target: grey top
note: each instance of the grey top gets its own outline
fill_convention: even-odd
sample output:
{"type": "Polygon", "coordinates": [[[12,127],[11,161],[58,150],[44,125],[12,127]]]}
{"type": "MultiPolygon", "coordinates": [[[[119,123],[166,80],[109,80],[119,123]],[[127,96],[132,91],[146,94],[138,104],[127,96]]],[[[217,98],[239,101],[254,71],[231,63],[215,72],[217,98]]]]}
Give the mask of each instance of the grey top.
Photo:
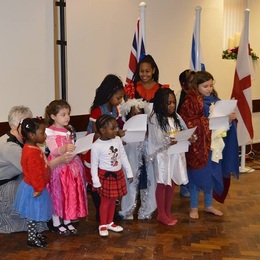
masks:
{"type": "Polygon", "coordinates": [[[20,165],[22,148],[17,143],[13,142],[7,142],[9,136],[6,134],[0,137],[0,180],[9,179],[10,179],[22,173],[21,163],[20,165]]]}

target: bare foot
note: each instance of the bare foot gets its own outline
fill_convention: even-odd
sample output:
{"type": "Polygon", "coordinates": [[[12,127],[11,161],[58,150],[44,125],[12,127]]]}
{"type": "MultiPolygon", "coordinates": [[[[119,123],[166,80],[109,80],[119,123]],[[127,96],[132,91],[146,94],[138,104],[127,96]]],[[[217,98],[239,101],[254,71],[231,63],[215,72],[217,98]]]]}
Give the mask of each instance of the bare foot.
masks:
{"type": "Polygon", "coordinates": [[[213,214],[217,216],[223,216],[223,213],[219,210],[215,208],[212,206],[208,207],[207,206],[204,210],[205,212],[213,214]]]}
{"type": "Polygon", "coordinates": [[[192,219],[198,219],[199,218],[198,209],[199,208],[191,208],[190,210],[189,217],[192,219]]]}

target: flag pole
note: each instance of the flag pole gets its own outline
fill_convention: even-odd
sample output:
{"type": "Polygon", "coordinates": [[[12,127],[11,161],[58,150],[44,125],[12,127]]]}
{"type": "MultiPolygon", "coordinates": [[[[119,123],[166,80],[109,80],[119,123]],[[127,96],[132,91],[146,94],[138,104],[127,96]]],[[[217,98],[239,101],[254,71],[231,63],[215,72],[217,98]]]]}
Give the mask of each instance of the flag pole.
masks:
{"type": "MultiPolygon", "coordinates": [[[[244,144],[242,145],[241,146],[241,162],[239,170],[242,173],[249,172],[253,172],[254,170],[254,169],[250,167],[246,167],[245,164],[246,149],[246,145],[244,144]]],[[[245,9],[244,21],[245,25],[244,30],[245,36],[247,40],[248,43],[249,41],[249,15],[250,11],[247,7],[247,9],[245,9]]],[[[248,8],[248,4],[247,2],[247,6],[248,8]]],[[[241,42],[241,39],[240,40],[241,42]]]]}
{"type": "Polygon", "coordinates": [[[199,6],[198,6],[195,8],[196,12],[196,22],[195,24],[196,28],[195,32],[196,31],[195,47],[196,59],[195,70],[197,71],[201,70],[200,57],[200,47],[198,43],[200,42],[200,21],[201,9],[203,9],[199,6]]]}
{"type": "Polygon", "coordinates": [[[241,173],[252,172],[256,169],[254,169],[250,167],[246,167],[245,164],[246,147],[245,145],[241,145],[241,163],[239,168],[239,172],[241,173]]]}
{"type": "MultiPolygon", "coordinates": [[[[139,5],[140,17],[140,30],[139,35],[142,35],[143,37],[144,38],[140,37],[139,38],[139,47],[141,48],[141,42],[143,39],[144,47],[146,42],[145,26],[146,28],[145,23],[145,12],[146,4],[145,2],[141,2],[139,5]]],[[[138,49],[138,58],[140,55],[141,50],[138,49]]]]}

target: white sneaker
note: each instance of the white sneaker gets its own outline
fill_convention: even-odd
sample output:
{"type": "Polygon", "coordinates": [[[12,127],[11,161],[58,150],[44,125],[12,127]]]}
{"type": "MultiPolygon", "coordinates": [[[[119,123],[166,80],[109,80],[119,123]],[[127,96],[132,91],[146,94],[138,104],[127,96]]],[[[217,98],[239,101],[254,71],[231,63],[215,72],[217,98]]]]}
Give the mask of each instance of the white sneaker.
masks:
{"type": "Polygon", "coordinates": [[[120,225],[115,225],[114,222],[111,222],[111,223],[107,225],[107,230],[110,230],[116,232],[122,232],[123,231],[123,227],[119,226],[120,225]]]}
{"type": "Polygon", "coordinates": [[[99,235],[103,237],[110,235],[109,234],[107,227],[107,225],[100,225],[99,228],[99,235]],[[103,228],[103,230],[100,229],[103,228]],[[104,229],[105,228],[107,229],[104,229]]]}

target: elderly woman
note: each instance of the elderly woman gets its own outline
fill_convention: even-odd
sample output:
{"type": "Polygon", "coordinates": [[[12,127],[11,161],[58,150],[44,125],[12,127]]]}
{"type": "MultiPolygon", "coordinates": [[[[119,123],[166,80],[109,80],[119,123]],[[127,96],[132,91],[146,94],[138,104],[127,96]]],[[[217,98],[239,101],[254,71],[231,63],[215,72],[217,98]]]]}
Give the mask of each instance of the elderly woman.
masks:
{"type": "MultiPolygon", "coordinates": [[[[32,117],[32,112],[28,107],[22,106],[15,106],[11,108],[8,117],[9,127],[10,125],[11,130],[4,135],[0,137],[0,233],[9,233],[14,232],[27,231],[27,224],[26,219],[21,219],[18,214],[14,213],[13,208],[13,203],[17,189],[22,178],[23,178],[21,165],[20,164],[21,155],[23,144],[21,133],[21,123],[25,118],[32,117]]],[[[61,163],[66,163],[70,161],[74,156],[70,154],[66,154],[56,158],[53,161],[49,162],[51,168],[56,166],[61,163]]],[[[47,226],[39,227],[40,231],[47,229],[47,226]]]]}

